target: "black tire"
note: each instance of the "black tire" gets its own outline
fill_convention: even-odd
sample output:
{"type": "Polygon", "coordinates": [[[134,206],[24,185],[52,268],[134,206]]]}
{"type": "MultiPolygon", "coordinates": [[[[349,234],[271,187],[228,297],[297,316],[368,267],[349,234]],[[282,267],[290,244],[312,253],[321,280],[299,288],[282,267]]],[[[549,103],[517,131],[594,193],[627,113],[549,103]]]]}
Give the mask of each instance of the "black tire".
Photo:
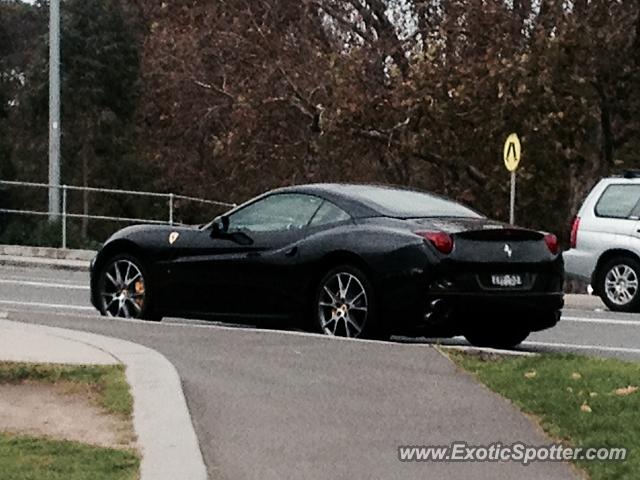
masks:
{"type": "Polygon", "coordinates": [[[159,321],[162,317],[153,308],[153,291],[147,269],[142,261],[130,254],[117,254],[104,262],[98,274],[96,298],[98,303],[100,313],[104,316],[141,319],[153,321],[159,321]],[[115,295],[120,291],[122,295],[115,295]],[[120,285],[115,284],[121,280],[120,285]]]}
{"type": "Polygon", "coordinates": [[[612,311],[625,312],[640,312],[640,262],[634,258],[629,256],[619,256],[606,261],[599,269],[596,276],[597,285],[596,286],[598,294],[607,307],[612,311]],[[609,284],[609,280],[613,280],[615,276],[615,270],[619,273],[624,272],[628,272],[630,276],[629,278],[635,280],[635,287],[631,288],[628,283],[620,283],[628,293],[628,300],[618,296],[620,291],[616,292],[616,287],[609,284]]]}
{"type": "Polygon", "coordinates": [[[465,337],[468,342],[477,347],[493,348],[500,349],[511,349],[522,343],[528,336],[530,332],[526,330],[502,328],[496,331],[480,330],[476,330],[465,333],[465,337]]]}
{"type": "Polygon", "coordinates": [[[317,286],[312,308],[314,328],[318,331],[327,335],[366,339],[389,340],[389,335],[379,318],[374,288],[367,276],[358,268],[348,264],[344,264],[331,269],[322,277],[317,286]],[[338,295],[343,288],[346,295],[338,295]]]}

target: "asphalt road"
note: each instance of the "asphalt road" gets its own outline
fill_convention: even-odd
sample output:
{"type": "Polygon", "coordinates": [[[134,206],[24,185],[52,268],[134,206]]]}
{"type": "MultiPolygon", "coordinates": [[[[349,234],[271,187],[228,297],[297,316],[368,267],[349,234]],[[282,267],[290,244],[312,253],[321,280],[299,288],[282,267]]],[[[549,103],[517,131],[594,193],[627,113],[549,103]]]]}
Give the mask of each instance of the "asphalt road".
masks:
{"type": "MultiPolygon", "coordinates": [[[[185,392],[211,479],[322,479],[399,478],[550,479],[574,477],[567,465],[546,463],[523,467],[514,463],[448,463],[408,464],[397,461],[398,445],[446,445],[453,441],[465,441],[470,444],[513,443],[544,444],[548,441],[515,408],[460,372],[426,340],[396,339],[396,343],[350,341],[300,333],[241,328],[184,319],[165,319],[161,324],[100,318],[89,304],[87,273],[37,268],[0,267],[0,311],[9,311],[9,319],[82,330],[132,340],[160,351],[176,365],[184,384],[185,392]]],[[[578,351],[582,353],[640,359],[640,318],[597,311],[589,301],[566,311],[562,324],[550,331],[532,335],[522,350],[578,351]]],[[[454,339],[443,343],[465,345],[464,340],[454,339]]]]}
{"type": "MultiPolygon", "coordinates": [[[[624,314],[608,312],[595,297],[572,297],[568,299],[561,323],[551,330],[532,334],[519,350],[535,351],[577,352],[590,355],[611,356],[631,360],[640,359],[640,314],[624,314]]],[[[24,312],[47,312],[57,314],[70,313],[98,317],[97,313],[89,301],[88,273],[53,269],[0,266],[0,310],[18,310],[24,312]]],[[[439,343],[464,346],[468,344],[463,338],[436,340],[398,338],[394,340],[405,343],[439,343]]],[[[230,324],[183,319],[172,318],[163,320],[164,324],[198,325],[214,326],[230,324]]]]}

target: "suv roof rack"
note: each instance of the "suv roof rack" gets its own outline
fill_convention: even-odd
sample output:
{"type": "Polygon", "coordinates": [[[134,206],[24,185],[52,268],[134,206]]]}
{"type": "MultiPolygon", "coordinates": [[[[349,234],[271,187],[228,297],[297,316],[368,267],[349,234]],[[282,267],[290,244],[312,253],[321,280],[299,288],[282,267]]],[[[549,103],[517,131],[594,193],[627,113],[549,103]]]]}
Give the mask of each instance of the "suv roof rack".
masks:
{"type": "Polygon", "coordinates": [[[640,169],[628,169],[623,172],[623,177],[626,179],[633,179],[640,178],[640,169]]]}

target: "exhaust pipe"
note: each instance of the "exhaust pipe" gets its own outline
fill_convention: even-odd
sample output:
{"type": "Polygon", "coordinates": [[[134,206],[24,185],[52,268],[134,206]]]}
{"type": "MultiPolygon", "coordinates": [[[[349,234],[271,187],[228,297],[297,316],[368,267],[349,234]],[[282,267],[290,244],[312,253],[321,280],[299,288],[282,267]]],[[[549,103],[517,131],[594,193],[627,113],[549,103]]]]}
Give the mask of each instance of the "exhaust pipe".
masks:
{"type": "Polygon", "coordinates": [[[448,318],[450,311],[445,302],[444,299],[436,299],[431,301],[429,305],[428,310],[424,317],[425,321],[431,324],[436,324],[446,320],[448,318]]]}

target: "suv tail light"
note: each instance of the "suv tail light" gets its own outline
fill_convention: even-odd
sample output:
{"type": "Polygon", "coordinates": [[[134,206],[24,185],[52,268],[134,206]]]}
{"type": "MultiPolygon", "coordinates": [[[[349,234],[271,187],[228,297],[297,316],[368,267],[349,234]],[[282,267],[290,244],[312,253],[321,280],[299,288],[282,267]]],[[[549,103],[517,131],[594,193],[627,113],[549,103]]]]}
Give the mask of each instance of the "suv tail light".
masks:
{"type": "Polygon", "coordinates": [[[576,216],[573,221],[571,229],[570,240],[570,248],[577,248],[577,239],[580,222],[580,217],[576,216]]]}
{"type": "Polygon", "coordinates": [[[559,243],[557,238],[556,235],[552,234],[545,234],[544,239],[547,246],[550,252],[555,255],[558,254],[559,250],[559,243]]]}
{"type": "Polygon", "coordinates": [[[438,251],[444,254],[449,254],[452,252],[454,245],[454,241],[452,236],[447,233],[443,232],[416,232],[416,234],[422,237],[426,240],[430,242],[438,251]]]}

